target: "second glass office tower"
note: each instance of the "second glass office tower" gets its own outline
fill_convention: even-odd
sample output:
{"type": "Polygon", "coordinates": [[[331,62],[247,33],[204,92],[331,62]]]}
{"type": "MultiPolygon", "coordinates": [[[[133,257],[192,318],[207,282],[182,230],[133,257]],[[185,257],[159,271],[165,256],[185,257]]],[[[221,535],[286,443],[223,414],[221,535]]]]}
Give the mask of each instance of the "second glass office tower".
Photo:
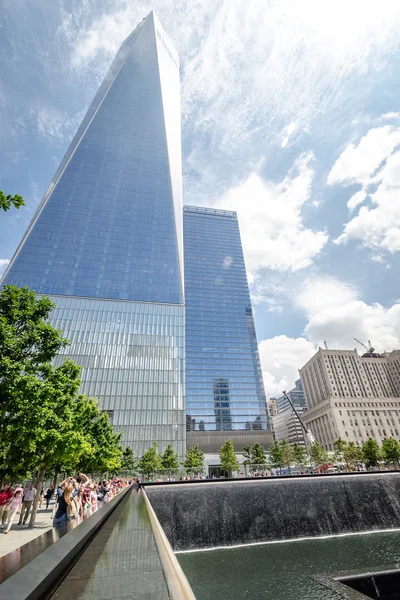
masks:
{"type": "Polygon", "coordinates": [[[3,279],[4,284],[26,285],[38,293],[48,295],[57,304],[51,321],[72,343],[57,360],[63,361],[66,355],[82,366],[82,392],[98,398],[101,407],[109,412],[116,430],[123,431],[123,444],[132,446],[138,457],[154,441],[160,442],[161,450],[170,442],[182,457],[185,451],[184,344],[184,310],[179,69],[178,56],[154,14],[150,13],[122,45],[64,158],[3,279]]]}
{"type": "Polygon", "coordinates": [[[184,206],[185,287],[186,297],[186,379],[187,429],[191,431],[226,431],[225,439],[229,439],[229,432],[235,430],[263,430],[267,429],[266,402],[253,317],[237,216],[235,212],[188,206],[184,206]]]}

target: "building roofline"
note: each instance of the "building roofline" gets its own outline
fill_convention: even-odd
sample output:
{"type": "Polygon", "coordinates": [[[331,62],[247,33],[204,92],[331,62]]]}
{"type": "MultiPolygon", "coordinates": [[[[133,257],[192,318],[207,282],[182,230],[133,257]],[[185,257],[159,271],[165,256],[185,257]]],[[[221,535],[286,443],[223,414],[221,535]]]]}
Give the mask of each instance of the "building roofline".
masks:
{"type": "Polygon", "coordinates": [[[220,209],[216,209],[209,207],[202,207],[187,205],[183,205],[183,211],[192,213],[212,215],[225,217],[232,218],[237,218],[237,211],[232,211],[220,209]]]}

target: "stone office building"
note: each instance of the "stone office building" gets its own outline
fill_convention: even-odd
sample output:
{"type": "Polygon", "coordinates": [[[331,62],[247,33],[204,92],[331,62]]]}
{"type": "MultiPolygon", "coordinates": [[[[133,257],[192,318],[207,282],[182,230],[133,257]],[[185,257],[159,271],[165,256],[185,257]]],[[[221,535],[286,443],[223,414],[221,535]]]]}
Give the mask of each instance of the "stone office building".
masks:
{"type": "Polygon", "coordinates": [[[309,409],[303,414],[303,421],[321,444],[328,450],[333,450],[333,443],[340,437],[348,442],[352,441],[361,446],[369,437],[375,438],[380,445],[385,437],[400,438],[400,354],[398,350],[389,353],[377,354],[367,353],[361,356],[354,350],[329,350],[320,348],[300,371],[301,379],[309,409]]]}

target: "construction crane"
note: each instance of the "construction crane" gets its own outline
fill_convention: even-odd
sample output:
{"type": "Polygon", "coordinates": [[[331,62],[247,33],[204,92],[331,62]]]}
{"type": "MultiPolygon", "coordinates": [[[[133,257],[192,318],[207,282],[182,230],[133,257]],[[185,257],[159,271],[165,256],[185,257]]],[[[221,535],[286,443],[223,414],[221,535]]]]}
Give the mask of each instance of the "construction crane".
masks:
{"type": "Polygon", "coordinates": [[[372,347],[371,342],[372,341],[368,340],[368,347],[362,342],[358,339],[357,338],[353,338],[357,343],[364,347],[367,352],[367,355],[370,357],[374,357],[374,350],[376,350],[372,347]]]}
{"type": "Polygon", "coordinates": [[[293,411],[300,423],[302,427],[311,446],[315,443],[316,440],[310,429],[307,429],[300,416],[288,395],[287,396],[286,390],[283,390],[282,393],[284,397],[289,403],[293,411]]]}

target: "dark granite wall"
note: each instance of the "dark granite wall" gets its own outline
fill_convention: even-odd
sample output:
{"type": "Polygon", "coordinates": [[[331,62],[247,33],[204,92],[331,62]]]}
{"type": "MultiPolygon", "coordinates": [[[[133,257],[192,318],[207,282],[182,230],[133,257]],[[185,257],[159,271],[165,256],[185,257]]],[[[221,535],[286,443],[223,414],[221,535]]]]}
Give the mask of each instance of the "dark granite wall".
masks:
{"type": "Polygon", "coordinates": [[[288,539],[303,537],[396,528],[400,527],[400,473],[377,474],[366,475],[305,478],[258,480],[146,487],[146,493],[174,550],[180,550],[288,539]]]}

